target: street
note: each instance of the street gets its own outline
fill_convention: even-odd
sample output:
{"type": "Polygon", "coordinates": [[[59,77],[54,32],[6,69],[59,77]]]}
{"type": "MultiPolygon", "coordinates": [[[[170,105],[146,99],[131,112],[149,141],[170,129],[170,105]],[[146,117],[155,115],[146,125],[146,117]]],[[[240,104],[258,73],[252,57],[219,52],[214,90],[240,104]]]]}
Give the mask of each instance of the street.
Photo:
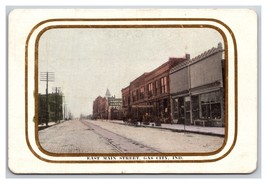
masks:
{"type": "Polygon", "coordinates": [[[109,121],[81,120],[70,120],[39,131],[39,141],[43,149],[52,153],[185,153],[202,153],[215,151],[221,147],[224,141],[224,137],[211,136],[185,132],[175,132],[168,130],[145,127],[137,127],[121,124],[113,123],[109,121]]]}

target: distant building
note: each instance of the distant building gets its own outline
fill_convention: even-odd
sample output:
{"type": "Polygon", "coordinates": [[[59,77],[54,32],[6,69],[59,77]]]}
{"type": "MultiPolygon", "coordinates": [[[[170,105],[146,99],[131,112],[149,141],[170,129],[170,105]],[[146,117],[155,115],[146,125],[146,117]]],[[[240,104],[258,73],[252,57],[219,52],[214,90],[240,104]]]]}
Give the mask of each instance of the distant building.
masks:
{"type": "Polygon", "coordinates": [[[122,119],[122,99],[120,98],[115,98],[115,96],[113,96],[108,98],[108,119],[113,120],[118,120],[122,119]]]}
{"type": "Polygon", "coordinates": [[[192,59],[182,63],[174,67],[170,70],[170,86],[172,119],[173,119],[175,123],[191,125],[214,126],[224,126],[224,61],[222,57],[224,51],[220,42],[217,48],[213,48],[192,59]]]}
{"type": "Polygon", "coordinates": [[[93,116],[92,114],[93,119],[121,119],[122,117],[122,99],[120,98],[116,98],[115,96],[111,96],[111,95],[108,88],[105,95],[105,97],[98,96],[94,101],[93,104],[93,116]]]}
{"type": "Polygon", "coordinates": [[[94,100],[93,105],[93,116],[92,114],[93,119],[107,119],[108,117],[108,112],[107,99],[104,97],[99,96],[94,100]]]}
{"type": "Polygon", "coordinates": [[[106,91],[105,97],[107,98],[111,97],[111,94],[108,88],[106,91]]]}
{"type": "Polygon", "coordinates": [[[38,94],[38,122],[39,124],[46,123],[48,117],[48,122],[57,122],[63,119],[63,94],[61,93],[51,93],[49,94],[48,95],[48,104],[47,103],[46,98],[46,94],[38,94]],[[47,108],[47,104],[48,106],[47,108]]]}

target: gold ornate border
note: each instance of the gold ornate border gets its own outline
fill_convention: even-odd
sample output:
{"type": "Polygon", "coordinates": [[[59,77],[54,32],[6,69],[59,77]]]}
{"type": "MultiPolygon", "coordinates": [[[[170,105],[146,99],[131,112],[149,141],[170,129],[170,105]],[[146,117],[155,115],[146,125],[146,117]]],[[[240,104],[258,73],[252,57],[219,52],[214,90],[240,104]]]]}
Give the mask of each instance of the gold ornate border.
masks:
{"type": "MultiPolygon", "coordinates": [[[[236,142],[237,136],[237,49],[235,37],[233,33],[229,27],[221,21],[214,19],[203,19],[199,18],[191,19],[176,18],[160,19],[158,18],[154,19],[147,18],[143,19],[51,19],[43,21],[38,24],[32,29],[27,38],[25,49],[25,109],[26,107],[25,114],[26,112],[25,120],[26,124],[25,128],[26,140],[28,146],[32,153],[38,158],[42,160],[47,162],[58,163],[120,163],[153,162],[198,162],[211,162],[219,160],[223,158],[229,154],[233,148],[236,142]],[[150,161],[145,160],[139,161],[86,161],[88,160],[80,161],[60,161],[50,160],[43,158],[36,153],[31,146],[29,141],[28,132],[28,44],[31,36],[34,31],[40,26],[46,23],[56,21],[210,21],[218,23],[224,26],[228,30],[231,35],[233,41],[234,47],[235,71],[235,133],[234,140],[230,148],[224,155],[220,157],[215,159],[205,160],[186,160],[150,161]]],[[[35,41],[35,51],[34,55],[35,59],[34,83],[35,87],[35,95],[35,140],[37,145],[40,151],[47,155],[58,157],[69,157],[74,156],[78,157],[95,156],[207,156],[216,154],[220,152],[225,146],[227,141],[228,135],[228,121],[226,121],[225,126],[225,138],[222,147],[217,150],[212,152],[200,153],[161,153],[157,154],[147,153],[138,154],[134,153],[114,154],[82,153],[78,153],[68,154],[70,153],[60,154],[52,153],[47,151],[42,148],[39,142],[38,135],[38,67],[38,47],[39,41],[43,33],[48,30],[58,28],[209,28],[217,30],[222,36],[224,40],[225,50],[225,71],[226,73],[225,78],[226,84],[228,84],[228,45],[226,37],[223,31],[219,28],[215,26],[201,24],[197,25],[181,25],[183,24],[160,25],[155,25],[60,25],[48,26],[43,29],[39,32],[35,41]]],[[[225,120],[228,120],[228,85],[225,86],[225,120]]]]}

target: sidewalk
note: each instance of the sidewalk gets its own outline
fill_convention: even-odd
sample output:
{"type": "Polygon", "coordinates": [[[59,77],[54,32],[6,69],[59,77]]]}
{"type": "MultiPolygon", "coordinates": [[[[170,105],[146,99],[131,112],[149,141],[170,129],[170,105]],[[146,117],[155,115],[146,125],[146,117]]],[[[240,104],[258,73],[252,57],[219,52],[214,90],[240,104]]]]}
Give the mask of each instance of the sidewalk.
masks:
{"type": "Polygon", "coordinates": [[[62,119],[61,121],[57,123],[53,122],[48,122],[48,126],[47,127],[45,123],[43,123],[38,125],[38,130],[42,130],[53,126],[58,124],[64,122],[62,119]]]}
{"type": "MultiPolygon", "coordinates": [[[[153,128],[164,129],[179,132],[200,133],[199,134],[211,135],[224,137],[225,135],[225,127],[210,127],[196,126],[192,126],[188,125],[184,126],[183,124],[161,124],[161,126],[153,126],[152,127],[153,123],[150,123],[150,125],[140,125],[143,127],[148,127],[153,128]]],[[[118,121],[113,120],[110,122],[121,124],[125,124],[125,125],[127,124],[122,121],[118,121]]]]}
{"type": "Polygon", "coordinates": [[[181,124],[163,124],[162,123],[161,128],[165,129],[169,129],[184,132],[188,132],[204,134],[209,135],[224,136],[225,134],[225,128],[223,127],[211,127],[195,126],[191,126],[187,125],[185,126],[181,124]]]}

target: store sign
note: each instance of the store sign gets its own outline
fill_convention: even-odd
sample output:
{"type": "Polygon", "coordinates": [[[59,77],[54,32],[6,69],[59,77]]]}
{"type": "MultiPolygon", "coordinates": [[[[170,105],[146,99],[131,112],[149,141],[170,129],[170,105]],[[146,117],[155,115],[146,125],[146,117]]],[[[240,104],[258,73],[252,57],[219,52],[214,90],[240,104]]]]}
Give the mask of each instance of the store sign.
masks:
{"type": "Polygon", "coordinates": [[[120,106],[122,106],[122,99],[109,99],[109,106],[115,107],[120,106]]]}

